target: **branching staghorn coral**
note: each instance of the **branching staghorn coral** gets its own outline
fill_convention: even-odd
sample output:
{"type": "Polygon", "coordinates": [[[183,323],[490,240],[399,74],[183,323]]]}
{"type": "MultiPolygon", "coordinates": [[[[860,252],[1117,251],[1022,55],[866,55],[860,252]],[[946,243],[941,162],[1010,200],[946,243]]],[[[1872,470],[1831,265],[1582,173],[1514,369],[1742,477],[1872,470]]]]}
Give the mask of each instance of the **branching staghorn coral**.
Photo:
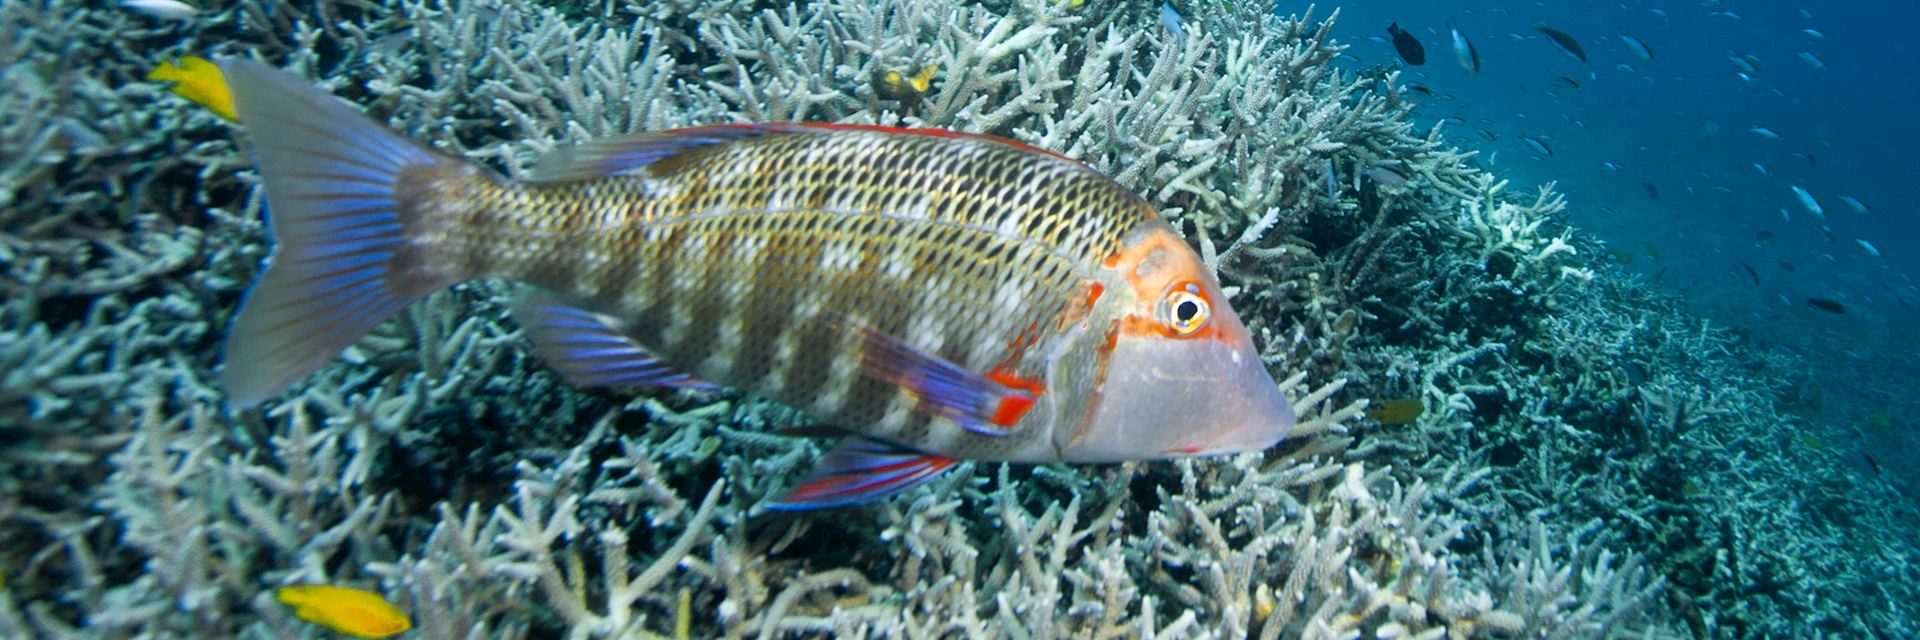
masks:
{"type": "Polygon", "coordinates": [[[0,634],[36,637],[177,635],[319,637],[270,597],[273,586],[308,580],[370,588],[403,605],[424,637],[1353,637],[1659,634],[1676,618],[1696,633],[1810,634],[1809,610],[1828,628],[1906,634],[1913,571],[1889,543],[1882,567],[1844,567],[1828,550],[1854,543],[1840,513],[1883,524],[1894,498],[1848,476],[1791,481],[1810,507],[1747,489],[1769,468],[1817,468],[1835,455],[1755,436],[1787,382],[1739,368],[1718,332],[1629,316],[1660,305],[1618,292],[1620,274],[1582,265],[1587,242],[1558,228],[1558,196],[1516,201],[1432,132],[1414,135],[1397,75],[1338,70],[1328,21],[1267,16],[1264,7],[1200,3],[1188,11],[1189,38],[1175,42],[1142,1],[1097,8],[1063,2],[634,3],[555,8],[491,1],[402,0],[386,4],[238,5],[158,28],[128,13],[54,2],[0,4],[0,47],[31,63],[7,66],[0,99],[29,115],[0,124],[0,184],[14,204],[0,213],[0,366],[0,431],[25,437],[0,449],[0,634]],[[532,362],[498,308],[499,286],[476,283],[414,307],[261,414],[226,415],[209,385],[220,332],[264,252],[259,195],[224,123],[136,78],[161,57],[252,54],[306,74],[409,134],[516,176],[546,151],[590,137],[695,124],[794,118],[942,127],[1001,134],[1071,155],[1119,178],[1172,217],[1218,269],[1303,416],[1294,438],[1266,456],[1098,467],[972,466],[891,502],[823,517],[760,513],[753,505],[791,485],[821,447],[770,433],[798,422],[794,410],[730,395],[649,392],[637,398],[566,388],[532,362]],[[1362,421],[1363,398],[1422,397],[1428,411],[1407,426],[1362,421]],[[924,94],[883,93],[876,78],[936,69],[924,94]],[[97,70],[49,54],[49,34],[103,56],[97,70]],[[1690,405],[1708,370],[1750,382],[1690,405]],[[1839,586],[1881,582],[1885,603],[1865,602],[1839,586]],[[1644,382],[1615,362],[1624,352],[1641,364],[1644,382]]]}

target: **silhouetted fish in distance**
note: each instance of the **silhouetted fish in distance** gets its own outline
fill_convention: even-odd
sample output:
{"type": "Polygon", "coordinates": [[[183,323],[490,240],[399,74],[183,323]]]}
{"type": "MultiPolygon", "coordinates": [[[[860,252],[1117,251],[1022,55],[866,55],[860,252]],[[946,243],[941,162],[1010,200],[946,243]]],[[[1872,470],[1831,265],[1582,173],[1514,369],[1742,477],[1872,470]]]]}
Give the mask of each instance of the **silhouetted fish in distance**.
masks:
{"type": "Polygon", "coordinates": [[[1408,64],[1414,66],[1424,65],[1426,59],[1424,47],[1417,39],[1408,32],[1399,28],[1396,23],[1390,23],[1387,31],[1392,37],[1392,43],[1400,57],[1408,64]]]}
{"type": "Polygon", "coordinates": [[[1847,312],[1844,306],[1837,301],[1829,299],[1816,297],[1811,297],[1807,299],[1809,305],[1817,309],[1831,313],[1838,314],[1846,314],[1847,312]]]}
{"type": "Polygon", "coordinates": [[[1587,62],[1587,57],[1582,46],[1575,38],[1564,32],[1541,23],[1534,23],[1534,29],[1545,35],[1557,46],[1569,55],[1584,63],[1587,62]]]}

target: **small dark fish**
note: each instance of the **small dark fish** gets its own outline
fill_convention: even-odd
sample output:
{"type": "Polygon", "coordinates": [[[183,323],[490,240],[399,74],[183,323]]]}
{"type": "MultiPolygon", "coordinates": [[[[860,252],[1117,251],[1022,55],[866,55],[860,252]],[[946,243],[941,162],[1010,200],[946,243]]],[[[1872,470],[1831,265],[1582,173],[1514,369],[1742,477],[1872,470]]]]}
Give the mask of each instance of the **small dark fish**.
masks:
{"type": "Polygon", "coordinates": [[[1774,232],[1770,230],[1761,230],[1756,235],[1755,239],[1762,242],[1771,240],[1774,236],[1774,232]]]}
{"type": "Polygon", "coordinates": [[[1861,452],[1862,456],[1871,468],[1875,475],[1880,475],[1882,472],[1880,464],[1869,454],[1861,452]]]}
{"type": "Polygon", "coordinates": [[[1837,301],[1829,299],[1816,297],[1811,297],[1807,299],[1809,305],[1820,310],[1836,314],[1846,314],[1847,312],[1844,306],[1837,301]]]}
{"type": "Polygon", "coordinates": [[[1582,88],[1580,84],[1574,77],[1564,75],[1559,77],[1560,81],[1576,89],[1582,88]]]}
{"type": "Polygon", "coordinates": [[[1756,270],[1750,265],[1744,262],[1737,262],[1747,273],[1752,283],[1756,286],[1760,284],[1760,278],[1756,270]]]}
{"type": "Polygon", "coordinates": [[[1554,154],[1551,148],[1542,140],[1538,138],[1530,136],[1523,136],[1523,140],[1531,149],[1548,157],[1552,157],[1554,154]]]}
{"type": "Polygon", "coordinates": [[[1779,260],[1777,263],[1780,268],[1791,273],[1797,271],[1796,267],[1793,263],[1783,260],[1779,260]]]}
{"type": "Polygon", "coordinates": [[[1414,82],[1408,85],[1409,89],[1417,93],[1428,96],[1433,96],[1434,92],[1428,87],[1422,83],[1414,82]]]}
{"type": "Polygon", "coordinates": [[[1635,363],[1629,362],[1622,365],[1622,369],[1631,385],[1637,386],[1644,383],[1648,379],[1648,375],[1644,367],[1635,363]]]}
{"type": "Polygon", "coordinates": [[[1898,303],[1909,311],[1914,311],[1914,307],[1904,298],[1895,298],[1898,303]]]}
{"type": "Polygon", "coordinates": [[[1641,183],[1643,187],[1650,199],[1657,201],[1660,197],[1659,190],[1655,184],[1649,181],[1641,183]]]}
{"type": "Polygon", "coordinates": [[[1399,28],[1396,22],[1389,25],[1387,31],[1392,37],[1392,42],[1399,56],[1408,64],[1414,66],[1422,66],[1426,59],[1424,47],[1417,39],[1408,32],[1399,28]]]}
{"type": "Polygon", "coordinates": [[[1478,129],[1477,132],[1481,137],[1490,142],[1498,141],[1499,137],[1498,134],[1492,131],[1485,129],[1478,129]]]}
{"type": "Polygon", "coordinates": [[[1581,44],[1574,38],[1566,33],[1541,23],[1535,23],[1533,28],[1545,35],[1557,46],[1569,55],[1584,63],[1587,62],[1587,57],[1581,44]]]}

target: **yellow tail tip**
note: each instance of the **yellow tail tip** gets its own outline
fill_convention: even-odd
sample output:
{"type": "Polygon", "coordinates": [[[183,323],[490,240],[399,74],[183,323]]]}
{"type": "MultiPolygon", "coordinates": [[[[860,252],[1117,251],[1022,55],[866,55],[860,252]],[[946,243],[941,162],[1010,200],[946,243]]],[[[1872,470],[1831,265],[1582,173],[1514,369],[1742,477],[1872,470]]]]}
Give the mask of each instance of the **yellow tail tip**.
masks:
{"type": "Polygon", "coordinates": [[[207,59],[196,56],[188,56],[175,63],[163,62],[152,69],[146,76],[148,80],[174,83],[170,90],[175,94],[206,107],[227,121],[237,121],[230,90],[224,76],[218,67],[207,59]]]}

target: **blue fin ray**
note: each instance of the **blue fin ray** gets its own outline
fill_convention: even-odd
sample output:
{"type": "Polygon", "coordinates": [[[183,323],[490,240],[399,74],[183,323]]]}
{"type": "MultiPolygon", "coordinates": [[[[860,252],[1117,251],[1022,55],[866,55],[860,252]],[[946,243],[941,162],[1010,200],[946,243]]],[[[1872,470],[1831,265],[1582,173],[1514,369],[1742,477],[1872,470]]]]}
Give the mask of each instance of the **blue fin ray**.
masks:
{"type": "Polygon", "coordinates": [[[847,506],[874,502],[932,481],[958,464],[957,459],[918,452],[859,436],[847,436],[822,458],[802,482],[767,506],[772,510],[793,511],[847,506]]]}
{"type": "Polygon", "coordinates": [[[624,324],[615,319],[574,307],[545,292],[523,288],[516,295],[512,308],[513,316],[526,332],[536,351],[562,378],[577,386],[608,387],[662,386],[695,389],[711,389],[713,385],[672,368],[647,351],[630,337],[624,324]]]}
{"type": "Polygon", "coordinates": [[[454,283],[454,277],[399,265],[428,264],[422,260],[398,261],[401,253],[413,250],[406,235],[411,220],[421,214],[399,197],[403,171],[411,167],[455,163],[367,119],[349,105],[295,77],[250,60],[228,58],[218,62],[233,94],[236,116],[248,128],[250,147],[269,198],[269,227],[275,245],[265,272],[249,291],[231,327],[220,376],[231,406],[242,408],[260,403],[316,370],[393,313],[427,293],[454,283]]]}

